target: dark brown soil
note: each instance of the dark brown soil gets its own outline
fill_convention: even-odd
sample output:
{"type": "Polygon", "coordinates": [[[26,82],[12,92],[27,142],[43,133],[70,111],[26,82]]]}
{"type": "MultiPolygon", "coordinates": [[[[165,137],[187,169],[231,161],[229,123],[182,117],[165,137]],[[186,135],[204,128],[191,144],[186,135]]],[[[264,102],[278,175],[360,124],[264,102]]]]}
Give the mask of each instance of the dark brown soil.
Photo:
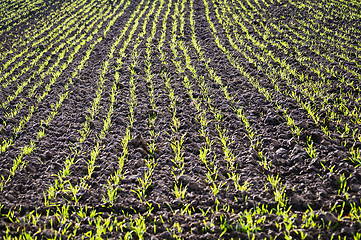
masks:
{"type": "MultiPolygon", "coordinates": [[[[149,16],[145,37],[138,38],[152,3],[141,18],[119,68],[116,61],[121,57],[119,52],[131,32],[133,21],[122,39],[115,47],[113,58],[109,59],[109,52],[141,0],[132,1],[123,15],[116,19],[106,36],[102,34],[110,20],[104,23],[93,39],[85,44],[51,87],[49,93],[42,101],[37,102],[53,75],[40,76],[37,72],[41,63],[50,57],[43,71],[58,71],[61,67],[51,68],[58,58],[55,48],[66,41],[61,41],[45,52],[38,64],[22,74],[8,86],[0,88],[0,102],[4,102],[18,90],[18,84],[31,78],[20,94],[5,107],[0,107],[0,142],[11,139],[15,142],[0,155],[0,175],[7,178],[15,160],[21,152],[22,148],[33,141],[36,147],[35,151],[23,157],[24,167],[18,169],[0,192],[0,237],[15,236],[28,233],[32,236],[45,239],[54,237],[57,231],[64,240],[68,236],[79,239],[91,230],[96,235],[96,226],[89,215],[93,209],[102,220],[124,221],[123,229],[108,230],[99,237],[103,239],[118,239],[129,232],[137,239],[135,231],[130,224],[131,220],[143,215],[146,227],[144,239],[174,239],[178,236],[184,239],[260,239],[285,239],[286,234],[295,239],[301,239],[299,231],[307,235],[307,239],[329,239],[338,237],[350,239],[361,233],[361,210],[356,213],[349,212],[361,207],[361,169],[350,161],[350,148],[361,148],[360,140],[352,136],[352,130],[359,134],[360,124],[342,113],[333,103],[339,102],[338,96],[346,99],[346,106],[360,114],[359,102],[361,73],[360,4],[355,2],[337,12],[327,7],[321,8],[317,6],[318,1],[309,1],[310,9],[301,10],[287,1],[265,1],[250,1],[257,11],[242,1],[254,15],[253,25],[245,24],[250,34],[276,56],[317,83],[323,80],[309,68],[322,65],[322,72],[330,83],[324,93],[335,95],[325,106],[339,114],[340,122],[333,121],[322,104],[324,99],[311,100],[299,92],[303,101],[308,101],[324,121],[316,124],[309,114],[295,99],[283,92],[295,90],[291,87],[301,83],[294,75],[290,85],[276,73],[281,91],[277,93],[267,68],[284,69],[271,59],[267,61],[257,60],[255,56],[263,51],[251,42],[239,48],[256,60],[251,63],[231,45],[226,32],[214,12],[223,5],[222,1],[208,1],[210,16],[221,42],[236,61],[273,96],[272,101],[266,99],[230,61],[217,45],[206,16],[203,0],[194,0],[195,33],[207,60],[234,99],[233,104],[226,99],[220,86],[212,81],[212,77],[192,45],[192,30],[189,21],[191,4],[185,0],[184,17],[184,35],[177,29],[177,41],[183,41],[188,50],[192,64],[206,81],[211,105],[224,116],[218,123],[203,98],[204,92],[186,65],[182,50],[177,46],[179,57],[174,57],[171,47],[172,29],[175,19],[180,23],[181,15],[175,16],[175,0],[167,20],[167,29],[163,48],[166,58],[162,63],[158,46],[168,1],[165,2],[159,16],[156,33],[151,43],[151,57],[156,113],[152,109],[145,69],[147,40],[150,35],[156,11],[149,16]],[[135,75],[137,105],[134,110],[134,122],[122,179],[118,186],[118,196],[113,204],[104,203],[109,178],[118,168],[118,159],[123,153],[122,139],[129,124],[130,84],[133,48],[138,41],[137,66],[133,68],[135,75]],[[85,181],[89,188],[78,191],[79,203],[72,200],[69,193],[61,191],[53,200],[58,206],[44,206],[44,195],[56,181],[67,160],[74,155],[74,149],[78,150],[68,176],[63,179],[76,186],[88,172],[88,162],[97,143],[102,147],[95,161],[96,166],[91,178],[85,181]],[[198,156],[206,140],[200,134],[201,125],[197,120],[198,112],[183,82],[184,75],[191,83],[194,97],[200,101],[210,122],[206,128],[213,144],[209,159],[213,159],[218,168],[218,183],[225,183],[215,198],[206,177],[207,169],[198,156]],[[302,42],[295,33],[304,34],[305,27],[296,22],[311,19],[321,26],[331,30],[329,35],[341,41],[341,37],[331,34],[344,29],[357,29],[344,35],[354,41],[344,44],[350,60],[340,59],[341,51],[332,41],[324,43],[325,37],[309,28],[311,38],[323,54],[334,58],[336,64],[315,53],[311,41],[299,46],[287,36],[302,42]],[[187,189],[185,199],[178,200],[173,191],[175,181],[172,173],[174,153],[170,143],[173,137],[183,137],[184,174],[179,180],[187,189]],[[225,129],[237,168],[233,170],[240,176],[239,182],[251,184],[246,191],[238,191],[232,182],[219,138],[218,127],[225,129]],[[252,147],[242,120],[235,113],[234,108],[241,108],[260,142],[259,149],[272,165],[268,170],[259,165],[259,154],[252,147]],[[176,116],[181,122],[177,133],[171,132],[172,114],[166,85],[161,75],[168,72],[177,100],[176,116]],[[83,142],[79,142],[80,135],[100,83],[101,76],[105,79],[97,112],[90,122],[90,132],[83,142]],[[146,159],[155,158],[157,164],[151,176],[152,182],[143,201],[134,192],[147,169],[146,159]],[[104,139],[99,139],[110,104],[110,96],[116,70],[120,75],[110,128],[104,139]],[[252,215],[254,221],[264,218],[253,231],[242,229],[238,219],[245,214],[263,208],[269,212],[252,215]],[[276,200],[267,176],[280,177],[287,205],[282,207],[276,200]],[[65,86],[71,77],[73,82],[69,87],[69,94],[48,126],[43,124],[62,94],[66,92],[65,86]],[[148,147],[151,141],[148,119],[153,113],[157,116],[153,129],[159,135],[154,139],[158,150],[151,157],[148,147]],[[282,41],[290,46],[288,51],[281,51],[260,36],[265,32],[263,26],[268,26],[273,36],[273,42],[282,41]],[[92,50],[89,60],[74,79],[72,75],[93,43],[101,36],[105,37],[92,50]],[[284,108],[302,130],[300,137],[293,134],[284,113],[284,108]],[[17,135],[13,130],[28,115],[31,105],[37,109],[17,135]],[[308,136],[312,140],[317,153],[314,159],[306,153],[308,136]],[[69,206],[67,221],[63,224],[57,217],[62,206],[69,206]],[[294,49],[300,50],[302,55],[315,60],[307,66],[299,61],[294,49]],[[278,215],[280,207],[291,218],[292,228],[287,233],[285,216],[278,215]],[[23,100],[25,105],[13,119],[6,116],[23,100]],[[277,32],[271,25],[289,24],[295,32],[283,27],[283,33],[277,32]],[[346,177],[347,193],[340,192],[340,176],[346,177]],[[45,82],[36,89],[34,96],[29,97],[30,89],[41,79],[45,82]],[[34,225],[26,216],[39,213],[39,220],[34,225]],[[346,123],[351,129],[349,136],[340,136],[346,123]],[[325,71],[328,66],[338,72],[336,78],[325,71]],[[179,60],[185,72],[179,73],[174,62],[179,60]],[[353,82],[353,86],[340,82],[340,75],[353,82]],[[44,128],[46,136],[37,141],[38,131],[44,128]],[[80,217],[77,213],[87,206],[87,217],[80,217]],[[102,75],[104,62],[109,60],[108,72],[102,75]],[[331,132],[330,138],[322,130],[326,125],[331,132]],[[312,18],[318,11],[325,16],[320,19],[312,18]],[[312,219],[316,226],[306,226],[307,219],[312,219]],[[188,205],[192,214],[180,213],[188,205]],[[68,223],[72,223],[67,231],[61,233],[68,223]],[[181,232],[177,232],[175,223],[179,223],[181,232]],[[353,17],[344,17],[348,10],[353,17]],[[283,107],[276,110],[275,102],[283,107]],[[14,212],[15,216],[9,217],[8,212],[14,212]],[[77,222],[79,227],[72,236],[77,222]],[[262,10],[255,3],[260,2],[262,10]]],[[[26,62],[3,81],[19,73],[31,60],[22,56],[0,73],[0,78],[20,61],[26,62]]],[[[61,1],[50,1],[40,9],[43,16],[61,7],[61,1]]],[[[7,42],[16,42],[27,27],[20,24],[7,42]]],[[[114,7],[122,1],[99,1],[99,8],[108,5],[114,7]]],[[[34,16],[28,24],[38,26],[42,18],[31,12],[34,16]]],[[[240,14],[241,9],[238,1],[228,1],[233,7],[235,13],[240,14]]],[[[72,45],[58,65],[65,64],[73,50],[72,45]]],[[[2,66],[18,52],[14,52],[0,62],[2,66]]],[[[1,55],[5,54],[11,45],[2,45],[1,55]]],[[[9,32],[4,32],[0,40],[6,39],[9,32]]],[[[241,33],[241,26],[234,24],[235,28],[241,33]]],[[[72,31],[68,38],[75,35],[77,31],[72,31]]],[[[83,38],[90,36],[92,29],[83,38]]],[[[47,47],[41,45],[40,52],[47,47]]]]}

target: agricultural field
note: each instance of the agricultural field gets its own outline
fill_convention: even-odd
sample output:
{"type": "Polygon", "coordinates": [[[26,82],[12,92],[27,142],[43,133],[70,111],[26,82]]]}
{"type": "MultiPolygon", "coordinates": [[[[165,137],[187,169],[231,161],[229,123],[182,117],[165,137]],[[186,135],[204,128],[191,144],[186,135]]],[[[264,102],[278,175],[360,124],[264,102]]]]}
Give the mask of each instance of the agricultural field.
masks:
{"type": "Polygon", "coordinates": [[[361,239],[361,2],[356,0],[65,0],[2,0],[0,4],[0,239],[311,239],[361,239]]]}

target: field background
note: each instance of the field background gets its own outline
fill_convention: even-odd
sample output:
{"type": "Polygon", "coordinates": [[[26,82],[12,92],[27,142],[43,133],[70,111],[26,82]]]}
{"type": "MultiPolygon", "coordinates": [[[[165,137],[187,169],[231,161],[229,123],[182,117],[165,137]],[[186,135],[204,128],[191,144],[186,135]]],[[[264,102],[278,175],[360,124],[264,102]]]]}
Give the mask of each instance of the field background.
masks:
{"type": "Polygon", "coordinates": [[[104,0],[37,0],[5,0],[0,2],[0,237],[4,239],[361,239],[361,107],[361,3],[356,0],[104,0]]]}

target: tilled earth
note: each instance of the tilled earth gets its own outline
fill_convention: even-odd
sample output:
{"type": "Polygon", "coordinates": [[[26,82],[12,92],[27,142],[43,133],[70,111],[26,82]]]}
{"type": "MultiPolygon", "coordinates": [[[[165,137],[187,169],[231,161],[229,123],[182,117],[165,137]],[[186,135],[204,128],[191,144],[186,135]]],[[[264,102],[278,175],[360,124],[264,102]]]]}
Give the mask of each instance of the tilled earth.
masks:
{"type": "MultiPolygon", "coordinates": [[[[143,219],[145,226],[143,239],[253,239],[284,239],[290,236],[294,239],[329,239],[333,238],[359,239],[361,232],[361,172],[357,164],[351,161],[350,149],[361,149],[359,123],[334,105],[342,98],[349,109],[359,111],[361,62],[360,53],[360,3],[340,3],[338,12],[315,1],[307,1],[308,8],[300,9],[290,1],[149,1],[99,1],[94,6],[114,8],[121,5],[115,14],[125,7],[124,13],[117,18],[107,18],[101,26],[101,18],[93,27],[100,26],[93,39],[84,43],[72,60],[57,78],[44,98],[38,101],[53,76],[68,60],[72,47],[52,70],[59,57],[56,47],[65,42],[62,50],[72,43],[62,40],[47,50],[47,41],[32,47],[33,40],[24,45],[16,46],[31,29],[27,24],[2,33],[1,40],[13,31],[13,35],[3,47],[1,65],[11,60],[10,65],[0,72],[1,84],[11,81],[8,85],[1,85],[0,100],[3,104],[18,91],[21,82],[29,81],[16,97],[0,108],[0,138],[4,145],[10,138],[13,142],[0,153],[0,171],[3,187],[0,193],[0,237],[29,235],[35,238],[90,238],[89,230],[98,239],[126,237],[140,238],[133,224],[134,219],[143,219]],[[209,121],[206,130],[212,141],[212,148],[207,157],[217,168],[216,182],[221,188],[215,196],[207,175],[209,170],[199,157],[206,140],[201,134],[201,125],[195,100],[201,103],[200,107],[209,121]],[[309,76],[309,81],[317,84],[326,79],[322,94],[310,99],[296,85],[318,92],[309,85],[303,85],[295,74],[287,78],[281,75],[285,67],[272,59],[282,59],[298,73],[309,76]],[[112,203],[105,201],[110,178],[119,168],[118,160],[124,152],[123,138],[130,129],[130,140],[116,198],[112,203]],[[150,168],[146,163],[153,158],[156,164],[151,174],[151,182],[142,200],[135,191],[150,168]],[[184,162],[183,173],[175,173],[173,139],[184,139],[180,152],[184,162]],[[111,94],[114,83],[117,87],[111,123],[104,138],[99,137],[102,133],[111,101],[111,94]],[[250,17],[250,21],[239,19],[255,42],[232,35],[235,28],[240,33],[244,31],[231,14],[250,17]],[[224,130],[231,153],[235,156],[233,170],[228,165],[219,133],[224,130]],[[21,72],[34,57],[26,58],[26,54],[11,59],[28,47],[42,55],[38,63],[21,72]],[[98,236],[96,218],[103,224],[108,218],[113,222],[123,222],[122,228],[107,229],[98,236]],[[255,133],[254,139],[250,141],[247,129],[234,109],[241,109],[255,133]],[[67,96],[58,109],[54,118],[47,125],[43,122],[49,117],[61,95],[67,92],[67,96]],[[131,88],[136,96],[133,127],[129,126],[131,88]],[[65,184],[47,204],[45,200],[50,188],[61,181],[65,184]],[[174,189],[177,174],[182,185],[186,187],[184,198],[177,198],[174,189]],[[165,85],[165,74],[176,97],[176,114],[172,112],[169,88],[165,85]],[[221,85],[214,81],[207,64],[222,81],[232,99],[226,99],[221,85]],[[100,150],[95,159],[95,168],[90,178],[84,178],[89,172],[89,162],[98,146],[100,150]],[[146,67],[149,62],[156,110],[152,109],[152,100],[146,67]],[[100,86],[102,86],[98,107],[93,117],[88,117],[100,86]],[[189,59],[200,79],[194,76],[188,67],[182,46],[188,48],[189,59]],[[316,123],[301,101],[308,102],[321,119],[316,123]],[[61,179],[60,174],[68,160],[73,158],[69,174],[61,179]],[[238,174],[238,183],[247,187],[241,190],[236,188],[230,176],[232,171],[238,174]],[[290,116],[301,130],[298,135],[293,132],[286,116],[290,116]],[[204,54],[204,61],[194,47],[191,36],[195,36],[204,54]],[[327,40],[327,34],[346,43],[340,47],[330,47],[337,43],[327,40]],[[73,75],[89,49],[91,53],[83,68],[73,75]],[[29,154],[21,155],[25,146],[34,145],[35,149],[29,154]],[[316,154],[312,158],[306,150],[311,142],[316,154]],[[11,170],[20,155],[23,161],[12,174],[11,170]],[[299,101],[286,93],[295,90],[301,96],[299,101]],[[89,124],[89,132],[81,142],[82,129],[89,124]],[[270,182],[270,177],[281,180],[275,189],[270,182]],[[175,115],[180,123],[176,132],[172,127],[175,115]],[[77,186],[76,201],[70,190],[69,186],[77,186]],[[185,75],[189,79],[192,97],[184,82],[185,75]],[[267,163],[267,168],[260,164],[260,152],[267,163]],[[275,58],[257,59],[256,54],[267,55],[275,58]],[[149,148],[151,142],[155,142],[156,151],[152,153],[149,148]],[[279,49],[270,43],[280,42],[284,49],[279,49]],[[46,135],[39,139],[38,132],[43,128],[46,135]],[[257,81],[265,91],[260,90],[250,79],[257,81]],[[237,69],[230,59],[234,59],[243,70],[237,69]],[[332,69],[338,73],[333,76],[324,69],[332,69]],[[217,45],[216,35],[227,52],[217,45]],[[153,127],[148,121],[152,116],[156,116],[153,127]],[[230,39],[237,41],[239,48],[235,49],[230,39]],[[207,91],[198,82],[204,78],[207,91]],[[336,113],[339,120],[330,117],[331,111],[336,113]],[[39,73],[40,63],[46,63],[44,69],[39,73]],[[272,94],[272,99],[266,98],[265,90],[272,94]],[[14,44],[16,50],[9,54],[9,48],[14,44]],[[22,129],[16,133],[14,129],[23,123],[22,129]],[[348,60],[339,58],[346,51],[348,60]],[[266,25],[271,33],[264,37],[266,25]],[[215,25],[216,33],[210,28],[210,22],[215,25]],[[33,95],[29,94],[34,86],[38,86],[33,95]],[[315,62],[299,60],[303,56],[315,62]],[[317,75],[313,69],[320,69],[322,75],[317,75]],[[275,78],[281,91],[275,90],[275,78]],[[28,115],[32,105],[35,109],[32,115],[28,115]],[[343,15],[347,11],[352,13],[350,18],[343,15]],[[217,112],[222,116],[220,120],[214,117],[217,112]],[[190,20],[191,16],[194,20],[194,32],[190,20]],[[317,32],[312,29],[317,25],[321,30],[317,32]],[[264,44],[264,50],[254,43],[264,44]],[[150,135],[151,130],[158,134],[154,137],[150,135]],[[300,37],[309,34],[307,41],[300,37]],[[333,62],[323,56],[332,56],[333,62]],[[112,46],[116,50],[110,57],[112,46]],[[124,36],[119,34],[127,27],[124,36]],[[106,60],[109,66],[103,71],[106,60]],[[119,82],[114,76],[119,72],[119,82]],[[78,213],[84,210],[86,214],[82,216],[78,213]],[[102,34],[110,26],[106,36],[102,34]],[[150,48],[150,60],[146,55],[150,48]],[[326,125],[330,135],[324,132],[326,125]],[[338,31],[344,34],[331,35],[338,31]],[[255,61],[250,61],[244,53],[255,61]],[[316,46],[320,54],[315,53],[316,46]]],[[[42,13],[59,11],[64,3],[48,1],[52,5],[42,13]]],[[[41,24],[41,16],[29,22],[35,28],[41,24]]],[[[93,32],[92,28],[85,33],[84,40],[93,32]]],[[[43,38],[49,32],[44,32],[35,39],[43,38]]],[[[80,23],[68,37],[74,36],[80,23]]]]}

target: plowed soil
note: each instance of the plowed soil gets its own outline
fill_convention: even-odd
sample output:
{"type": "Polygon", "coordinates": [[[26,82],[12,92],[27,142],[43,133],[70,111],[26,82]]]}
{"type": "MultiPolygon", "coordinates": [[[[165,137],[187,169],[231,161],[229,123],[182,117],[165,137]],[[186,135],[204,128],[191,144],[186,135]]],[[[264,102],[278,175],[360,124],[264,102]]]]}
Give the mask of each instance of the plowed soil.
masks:
{"type": "MultiPolygon", "coordinates": [[[[106,6],[112,9],[121,4],[115,15],[125,7],[124,13],[112,22],[110,17],[100,26],[101,19],[84,35],[84,41],[99,24],[99,30],[90,41],[85,42],[53,84],[51,80],[80,42],[73,46],[65,40],[75,35],[82,22],[73,26],[74,31],[47,50],[49,42],[45,41],[33,46],[33,39],[22,46],[20,41],[26,32],[16,28],[2,33],[0,40],[14,33],[1,48],[1,66],[10,61],[10,65],[0,71],[1,82],[0,95],[0,137],[3,143],[11,139],[12,143],[0,152],[0,171],[3,187],[0,193],[0,237],[28,235],[39,239],[56,238],[89,238],[90,234],[97,239],[116,239],[127,237],[150,239],[284,239],[290,238],[323,239],[361,239],[361,172],[357,162],[351,161],[351,151],[361,148],[358,118],[346,114],[340,103],[360,115],[361,38],[360,3],[329,1],[336,5],[321,8],[329,2],[308,1],[304,9],[297,8],[298,1],[217,1],[203,0],[171,2],[167,17],[168,1],[155,2],[154,12],[150,12],[153,2],[136,0],[127,5],[124,1],[100,1],[94,5],[94,9],[106,6]],[[207,157],[217,168],[216,184],[220,184],[220,191],[215,195],[207,175],[210,171],[198,156],[207,141],[201,134],[201,126],[195,100],[201,103],[200,107],[209,121],[206,130],[213,146],[207,157]],[[120,182],[115,186],[118,190],[114,202],[106,201],[110,178],[119,168],[118,160],[124,152],[123,139],[128,128],[130,139],[120,182]],[[149,172],[148,159],[154,159],[156,164],[150,176],[151,181],[143,199],[136,194],[140,181],[149,172]],[[175,153],[171,143],[175,139],[184,139],[181,150],[184,163],[183,172],[179,173],[174,164],[175,153]],[[113,85],[117,86],[110,127],[104,137],[100,137],[109,112],[113,85]],[[228,138],[227,144],[234,157],[234,169],[227,163],[220,135],[223,130],[228,138]],[[136,101],[133,126],[129,127],[132,78],[134,79],[136,101]],[[244,123],[236,113],[240,108],[256,135],[251,141],[244,123]],[[165,78],[166,73],[176,98],[176,111],[174,115],[165,78]],[[214,81],[206,63],[223,82],[232,100],[226,99],[221,85],[214,81]],[[51,114],[61,95],[67,92],[67,96],[48,125],[44,122],[51,114]],[[50,188],[60,182],[64,183],[47,205],[45,200],[50,188]],[[152,100],[146,67],[149,61],[152,76],[155,110],[151,104],[152,100]],[[188,67],[182,46],[187,46],[190,62],[200,78],[196,78],[188,67]],[[115,227],[100,233],[97,218],[103,225],[108,218],[115,227]],[[98,146],[100,151],[95,158],[94,171],[89,179],[89,162],[98,146]],[[177,198],[174,192],[175,183],[186,188],[184,198],[177,198]],[[204,53],[205,61],[201,59],[192,42],[193,33],[204,53]],[[143,234],[137,235],[135,219],[143,219],[145,227],[143,234]],[[301,130],[299,136],[293,132],[286,116],[290,116],[301,130]],[[239,176],[238,183],[247,187],[241,190],[236,188],[230,176],[233,171],[239,176]],[[88,117],[98,92],[100,96],[98,106],[93,118],[88,117]],[[320,119],[317,123],[301,102],[308,103],[320,119]],[[87,51],[91,51],[84,67],[73,77],[87,51]],[[225,52],[217,44],[209,19],[213,23],[225,52]],[[20,72],[41,52],[41,59],[26,71],[20,72]],[[25,58],[27,53],[10,60],[28,47],[28,52],[36,51],[34,57],[25,58]],[[61,172],[71,158],[70,174],[61,178],[61,172]],[[233,18],[236,14],[254,41],[249,40],[241,26],[233,18]],[[292,75],[275,58],[287,63],[298,74],[292,75]],[[199,84],[199,80],[204,78],[210,103],[206,102],[204,87],[199,84]],[[23,81],[29,81],[16,97],[7,102],[16,92],[23,81]],[[306,150],[310,143],[317,153],[312,158],[306,150]],[[29,154],[20,154],[32,143],[36,148],[29,154]],[[175,115],[180,124],[176,132],[171,128],[175,115]],[[302,74],[308,77],[307,81],[316,85],[305,84],[297,77],[302,74]],[[164,18],[166,31],[163,45],[160,47],[164,18]],[[11,170],[20,155],[22,161],[13,174],[11,170]],[[89,131],[82,141],[81,130],[89,124],[89,131]],[[271,177],[281,180],[275,189],[270,182],[271,177]],[[76,201],[68,186],[77,186],[76,201]],[[192,97],[184,83],[185,76],[189,79],[192,97]],[[46,90],[47,83],[51,88],[43,99],[38,99],[46,90]],[[172,50],[173,38],[176,42],[177,57],[172,50]],[[152,154],[149,146],[153,141],[157,149],[152,154]],[[192,14],[195,23],[193,32],[189,19],[192,14]],[[243,19],[245,9],[254,15],[246,14],[250,21],[243,19]],[[39,139],[38,132],[43,128],[46,135],[39,139]],[[267,162],[267,167],[262,166],[260,153],[267,162]],[[231,57],[242,69],[243,73],[230,61],[231,57]],[[124,36],[120,38],[121,31],[130,25],[124,36]],[[272,94],[272,99],[266,99],[265,90],[272,94]],[[215,111],[222,115],[220,122],[215,117],[215,111]],[[234,40],[240,51],[234,48],[230,40],[234,40]],[[299,96],[299,100],[291,96],[292,90],[299,96]],[[109,23],[110,28],[105,37],[103,33],[109,23]],[[151,50],[150,61],[147,60],[147,49],[151,50]],[[69,46],[63,57],[58,54],[69,46]],[[253,78],[265,91],[253,84],[253,78]],[[153,115],[155,119],[153,127],[149,122],[153,115]],[[15,129],[22,124],[21,130],[15,134],[15,129]],[[207,6],[203,2],[208,2],[209,16],[207,20],[207,6]],[[312,99],[306,92],[316,93],[312,99]],[[240,33],[238,37],[234,35],[234,28],[240,33]],[[332,69],[337,73],[333,75],[326,69],[332,69]],[[157,28],[152,38],[152,26],[157,28]],[[345,43],[339,45],[330,38],[345,43]],[[110,65],[102,72],[106,61],[110,65]],[[157,134],[154,138],[150,133],[151,129],[157,134]],[[262,50],[256,43],[265,44],[262,50]],[[216,11],[220,14],[222,21],[217,18],[216,11]],[[58,52],[54,49],[64,43],[58,52]],[[257,59],[257,53],[266,59],[257,59]],[[139,12],[132,16],[140,4],[139,12]],[[35,111],[29,116],[32,105],[35,111]],[[112,46],[116,49],[110,57],[112,46]],[[177,62],[184,71],[180,73],[177,62]],[[33,86],[38,86],[31,96],[33,86]],[[86,214],[82,216],[78,213],[84,210],[86,214]],[[320,76],[313,70],[320,69],[320,76]],[[166,56],[163,62],[161,50],[166,56]],[[42,71],[40,63],[46,63],[42,71]],[[226,22],[227,16],[233,25],[226,22]],[[119,81],[114,77],[119,72],[119,81]],[[123,46],[125,55],[120,54],[123,46]],[[251,146],[258,141],[258,147],[251,146]]],[[[43,14],[60,10],[65,2],[47,2],[51,5],[43,14]]],[[[39,27],[43,17],[34,17],[29,23],[39,27]]],[[[35,38],[40,39],[50,33],[54,27],[35,38]]],[[[75,16],[76,10],[68,16],[75,16]]]]}

